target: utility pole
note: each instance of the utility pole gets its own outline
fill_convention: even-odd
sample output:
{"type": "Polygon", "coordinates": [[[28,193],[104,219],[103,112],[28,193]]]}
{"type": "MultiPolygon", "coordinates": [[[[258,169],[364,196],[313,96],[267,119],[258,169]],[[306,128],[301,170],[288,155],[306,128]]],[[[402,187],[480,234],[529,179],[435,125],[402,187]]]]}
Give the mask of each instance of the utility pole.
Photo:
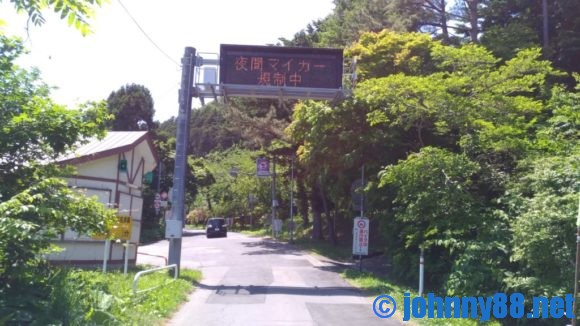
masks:
{"type": "MultiPolygon", "coordinates": [[[[184,55],[182,59],[182,68],[181,87],[179,91],[179,110],[177,122],[176,145],[172,200],[173,200],[171,220],[179,220],[183,226],[184,215],[185,185],[185,180],[187,165],[187,147],[189,135],[189,124],[191,112],[193,81],[194,70],[196,57],[196,49],[191,47],[186,47],[184,55]]],[[[168,264],[176,264],[178,275],[180,270],[181,250],[182,242],[181,233],[179,236],[174,238],[169,238],[169,243],[168,264]]]]}

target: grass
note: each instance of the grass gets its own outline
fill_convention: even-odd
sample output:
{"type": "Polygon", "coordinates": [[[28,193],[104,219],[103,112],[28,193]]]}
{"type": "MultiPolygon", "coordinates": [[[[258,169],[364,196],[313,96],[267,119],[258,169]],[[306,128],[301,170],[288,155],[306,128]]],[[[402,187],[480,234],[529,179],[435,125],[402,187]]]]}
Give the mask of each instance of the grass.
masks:
{"type": "Polygon", "coordinates": [[[205,228],[205,224],[185,224],[184,227],[185,229],[190,230],[204,230],[205,228]]]}
{"type": "Polygon", "coordinates": [[[242,234],[243,234],[254,237],[262,237],[271,236],[271,232],[269,229],[265,229],[259,228],[261,229],[244,230],[238,231],[242,234]]]}
{"type": "Polygon", "coordinates": [[[146,325],[159,325],[175,311],[193,289],[193,282],[201,280],[201,271],[182,269],[181,274],[177,280],[173,282],[173,275],[169,276],[168,271],[161,271],[143,276],[139,281],[139,290],[154,287],[154,289],[133,295],[132,284],[134,276],[140,269],[133,270],[126,276],[119,272],[112,272],[105,274],[96,271],[74,270],[67,270],[63,269],[56,273],[51,282],[53,286],[51,319],[67,324],[146,325]]]}
{"type": "MultiPolygon", "coordinates": [[[[381,294],[386,294],[391,296],[397,303],[398,309],[397,314],[400,321],[403,317],[400,308],[403,302],[404,293],[409,293],[411,298],[418,297],[418,293],[408,288],[400,286],[384,277],[380,277],[368,272],[361,272],[351,269],[347,269],[340,274],[352,284],[361,289],[370,297],[375,297],[381,294]]],[[[410,322],[419,325],[447,325],[458,326],[479,325],[483,324],[496,326],[501,324],[496,321],[491,321],[487,323],[483,323],[473,319],[433,319],[423,318],[421,319],[411,318],[410,322]]]]}
{"type": "Polygon", "coordinates": [[[303,237],[295,240],[294,244],[301,249],[309,251],[334,260],[343,261],[349,260],[352,256],[352,248],[349,246],[334,245],[328,241],[320,240],[313,240],[308,237],[303,237]]]}

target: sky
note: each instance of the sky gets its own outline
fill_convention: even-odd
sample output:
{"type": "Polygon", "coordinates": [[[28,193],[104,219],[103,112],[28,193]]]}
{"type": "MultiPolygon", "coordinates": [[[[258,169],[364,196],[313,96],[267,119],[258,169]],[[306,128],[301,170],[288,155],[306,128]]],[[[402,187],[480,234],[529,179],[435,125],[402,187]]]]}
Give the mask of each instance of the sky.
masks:
{"type": "MultiPolygon", "coordinates": [[[[173,116],[177,116],[178,108],[177,98],[181,75],[180,61],[186,46],[194,47],[198,52],[218,53],[220,44],[237,44],[258,45],[275,44],[279,37],[292,38],[295,33],[306,27],[308,23],[327,16],[333,9],[332,0],[216,0],[206,1],[184,0],[110,0],[97,10],[95,17],[90,22],[93,33],[85,37],[49,11],[43,14],[47,22],[39,27],[31,26],[26,30],[27,15],[17,14],[8,2],[0,2],[0,19],[7,24],[1,27],[5,34],[22,37],[29,52],[17,62],[22,67],[37,67],[41,72],[42,79],[50,86],[55,87],[51,96],[56,102],[74,108],[77,104],[89,101],[105,100],[112,92],[127,84],[140,84],[149,89],[154,100],[156,120],[164,121],[173,116]],[[126,7],[130,14],[145,32],[146,37],[120,3],[126,7]],[[155,44],[148,40],[147,35],[155,44]]],[[[198,101],[194,101],[194,108],[200,105],[198,101]]]]}

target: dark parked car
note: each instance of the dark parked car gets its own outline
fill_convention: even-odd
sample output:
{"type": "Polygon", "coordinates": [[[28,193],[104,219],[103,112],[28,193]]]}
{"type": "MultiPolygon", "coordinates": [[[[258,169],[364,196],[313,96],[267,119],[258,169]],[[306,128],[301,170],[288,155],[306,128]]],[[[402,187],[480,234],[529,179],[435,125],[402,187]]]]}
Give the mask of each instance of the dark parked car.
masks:
{"type": "Polygon", "coordinates": [[[227,237],[227,224],[225,218],[210,218],[207,223],[206,228],[206,237],[208,238],[216,236],[220,236],[227,237]]]}

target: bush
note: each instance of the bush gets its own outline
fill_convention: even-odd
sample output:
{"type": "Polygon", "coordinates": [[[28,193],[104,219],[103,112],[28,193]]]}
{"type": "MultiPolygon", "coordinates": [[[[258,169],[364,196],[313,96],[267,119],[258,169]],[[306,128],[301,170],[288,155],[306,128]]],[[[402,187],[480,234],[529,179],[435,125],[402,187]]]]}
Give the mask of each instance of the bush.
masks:
{"type": "Polygon", "coordinates": [[[189,225],[198,224],[202,224],[206,222],[208,218],[209,214],[209,212],[204,208],[196,208],[191,211],[190,211],[186,217],[186,224],[191,224],[189,225]]]}
{"type": "Polygon", "coordinates": [[[154,224],[150,223],[148,224],[144,224],[141,232],[140,243],[145,244],[156,242],[165,238],[165,219],[160,219],[154,224]]]}
{"type": "Polygon", "coordinates": [[[164,285],[148,292],[136,295],[132,295],[132,282],[135,271],[126,276],[118,272],[104,274],[96,271],[54,268],[46,268],[47,280],[42,287],[21,286],[9,296],[0,297],[0,324],[11,322],[16,324],[97,325],[154,325],[161,319],[169,316],[187,296],[193,287],[193,282],[199,280],[201,275],[198,271],[182,270],[179,279],[169,284],[170,276],[164,271],[144,276],[139,283],[142,288],[164,285]]]}

